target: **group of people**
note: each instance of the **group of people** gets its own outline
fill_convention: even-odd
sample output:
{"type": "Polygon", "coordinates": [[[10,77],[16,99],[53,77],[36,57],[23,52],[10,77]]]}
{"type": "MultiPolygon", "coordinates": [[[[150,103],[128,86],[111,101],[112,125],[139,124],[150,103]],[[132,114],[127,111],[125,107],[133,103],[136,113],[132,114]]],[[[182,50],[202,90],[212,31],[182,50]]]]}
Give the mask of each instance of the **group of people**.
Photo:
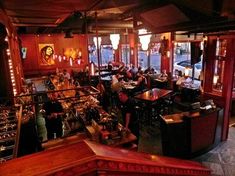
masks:
{"type": "Polygon", "coordinates": [[[136,81],[136,83],[135,87],[132,91],[134,94],[134,92],[138,92],[144,90],[146,87],[147,89],[147,79],[144,75],[144,73],[141,69],[137,70],[136,69],[132,67],[132,69],[126,70],[116,74],[112,75],[112,77],[111,88],[112,92],[119,92],[122,88],[123,90],[123,83],[125,82],[132,81],[136,81]]]}

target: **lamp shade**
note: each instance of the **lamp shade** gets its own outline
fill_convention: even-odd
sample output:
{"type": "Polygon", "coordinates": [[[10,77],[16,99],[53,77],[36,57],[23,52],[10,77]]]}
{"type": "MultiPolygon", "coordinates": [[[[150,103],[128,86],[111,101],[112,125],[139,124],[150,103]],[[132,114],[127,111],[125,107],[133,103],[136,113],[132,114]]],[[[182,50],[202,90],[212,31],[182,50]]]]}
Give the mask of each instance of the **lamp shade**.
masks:
{"type": "Polygon", "coordinates": [[[188,77],[190,73],[190,68],[186,67],[185,70],[185,76],[188,77]]]}
{"type": "Polygon", "coordinates": [[[120,35],[118,34],[110,34],[110,39],[114,50],[116,50],[118,47],[119,42],[120,38],[120,35]]]}
{"type": "Polygon", "coordinates": [[[141,45],[143,50],[147,50],[148,48],[148,46],[150,42],[151,34],[147,34],[147,30],[145,29],[141,29],[138,31],[140,36],[139,37],[141,45]],[[147,35],[144,35],[145,34],[147,35]]]}
{"type": "Polygon", "coordinates": [[[219,77],[218,75],[214,75],[213,80],[213,84],[216,85],[218,81],[219,77]]]}

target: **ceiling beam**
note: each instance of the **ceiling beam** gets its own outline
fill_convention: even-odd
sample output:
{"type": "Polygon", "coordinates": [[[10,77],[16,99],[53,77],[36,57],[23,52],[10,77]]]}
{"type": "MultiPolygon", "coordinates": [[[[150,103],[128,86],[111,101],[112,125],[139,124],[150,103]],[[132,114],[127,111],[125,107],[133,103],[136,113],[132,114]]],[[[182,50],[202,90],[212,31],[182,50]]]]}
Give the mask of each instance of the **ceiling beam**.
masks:
{"type": "Polygon", "coordinates": [[[26,23],[18,22],[20,23],[13,22],[13,26],[21,27],[25,27],[23,26],[28,27],[33,26],[31,27],[35,26],[42,27],[42,26],[47,27],[57,27],[57,25],[56,24],[48,23],[26,23]]]}

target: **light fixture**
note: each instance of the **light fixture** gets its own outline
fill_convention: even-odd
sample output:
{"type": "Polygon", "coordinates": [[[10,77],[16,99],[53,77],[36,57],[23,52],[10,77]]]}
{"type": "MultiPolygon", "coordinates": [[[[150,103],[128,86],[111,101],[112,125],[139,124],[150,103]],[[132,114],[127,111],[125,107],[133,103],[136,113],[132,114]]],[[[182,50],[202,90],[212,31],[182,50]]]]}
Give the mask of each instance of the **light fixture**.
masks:
{"type": "Polygon", "coordinates": [[[94,62],[91,62],[90,65],[90,75],[93,76],[95,75],[95,66],[94,62]]]}
{"type": "Polygon", "coordinates": [[[96,48],[100,47],[101,43],[101,39],[102,41],[101,37],[98,37],[98,47],[97,44],[97,37],[94,37],[93,39],[94,45],[95,43],[96,48]]]}
{"type": "Polygon", "coordinates": [[[151,34],[147,34],[147,30],[145,29],[141,29],[137,32],[139,32],[139,37],[141,45],[143,50],[147,50],[148,48],[148,46],[150,42],[151,34]]]}
{"type": "Polygon", "coordinates": [[[185,76],[188,77],[189,75],[190,69],[191,68],[187,67],[185,69],[185,76]]]}
{"type": "Polygon", "coordinates": [[[70,66],[74,65],[73,64],[73,60],[71,56],[69,59],[70,66]]]}
{"type": "Polygon", "coordinates": [[[119,42],[120,38],[120,34],[110,34],[110,39],[114,50],[116,50],[118,47],[119,42]]]}
{"type": "Polygon", "coordinates": [[[214,75],[213,80],[213,84],[216,85],[218,81],[219,77],[218,75],[214,75]]]}

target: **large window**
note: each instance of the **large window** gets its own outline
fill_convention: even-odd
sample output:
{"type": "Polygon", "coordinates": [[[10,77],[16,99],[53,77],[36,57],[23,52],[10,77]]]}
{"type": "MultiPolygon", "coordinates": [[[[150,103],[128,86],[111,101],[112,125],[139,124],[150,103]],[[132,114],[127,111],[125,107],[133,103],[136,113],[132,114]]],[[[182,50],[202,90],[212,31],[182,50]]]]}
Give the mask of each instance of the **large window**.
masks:
{"type": "Polygon", "coordinates": [[[114,49],[113,51],[112,45],[101,45],[101,65],[107,65],[109,62],[114,60],[114,53],[113,55],[114,49]]]}
{"type": "Polygon", "coordinates": [[[128,44],[122,44],[121,47],[121,60],[126,66],[130,66],[130,45],[128,44]]]}
{"type": "Polygon", "coordinates": [[[141,67],[143,71],[144,70],[147,69],[149,66],[148,62],[148,58],[147,51],[142,50],[141,46],[139,46],[138,49],[138,67],[141,67]]]}
{"type": "MultiPolygon", "coordinates": [[[[113,50],[112,45],[101,45],[100,50],[100,65],[103,66],[108,64],[109,62],[114,60],[113,50]]],[[[98,65],[98,61],[97,52],[95,45],[89,45],[88,48],[89,56],[89,60],[90,62],[94,62],[97,66],[98,65]]]]}
{"type": "Polygon", "coordinates": [[[151,47],[149,51],[143,51],[140,46],[138,50],[138,67],[139,65],[142,69],[143,70],[147,69],[148,67],[155,68],[153,69],[157,72],[160,72],[161,64],[161,54],[159,53],[160,43],[152,43],[151,47]],[[148,54],[149,52],[149,56],[148,54]]]}
{"type": "Polygon", "coordinates": [[[161,54],[159,52],[160,47],[160,43],[152,43],[152,46],[150,50],[150,64],[151,68],[155,68],[153,69],[158,73],[160,73],[161,67],[161,54]]]}
{"type": "Polygon", "coordinates": [[[193,65],[192,64],[191,47],[191,43],[189,42],[177,42],[175,43],[174,52],[174,57],[173,74],[177,73],[176,72],[176,70],[182,72],[183,76],[185,74],[185,70],[188,69],[189,71],[189,76],[191,77],[194,75],[194,78],[196,79],[200,79],[201,72],[202,68],[202,56],[200,56],[199,62],[198,62],[193,65]],[[193,70],[194,72],[194,74],[193,75],[193,70]],[[193,68],[194,65],[194,69],[193,68]]]}

